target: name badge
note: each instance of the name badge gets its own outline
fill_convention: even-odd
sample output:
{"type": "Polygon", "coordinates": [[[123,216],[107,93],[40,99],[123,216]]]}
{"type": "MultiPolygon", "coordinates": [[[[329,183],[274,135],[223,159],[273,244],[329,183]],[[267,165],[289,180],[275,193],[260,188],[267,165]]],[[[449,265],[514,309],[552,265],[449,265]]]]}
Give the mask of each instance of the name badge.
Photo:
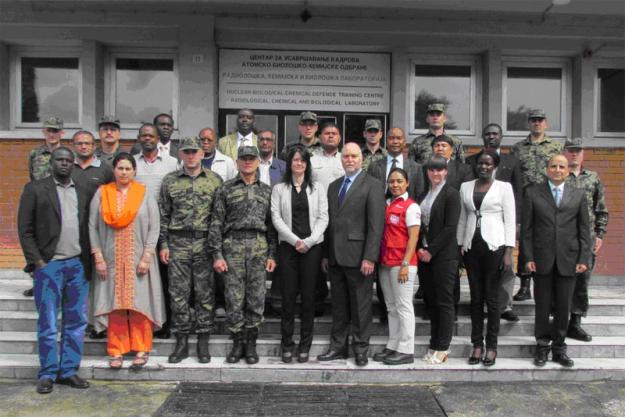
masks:
{"type": "Polygon", "coordinates": [[[389,219],[391,224],[396,225],[398,225],[400,223],[400,219],[402,219],[398,216],[393,214],[391,214],[389,219]]]}

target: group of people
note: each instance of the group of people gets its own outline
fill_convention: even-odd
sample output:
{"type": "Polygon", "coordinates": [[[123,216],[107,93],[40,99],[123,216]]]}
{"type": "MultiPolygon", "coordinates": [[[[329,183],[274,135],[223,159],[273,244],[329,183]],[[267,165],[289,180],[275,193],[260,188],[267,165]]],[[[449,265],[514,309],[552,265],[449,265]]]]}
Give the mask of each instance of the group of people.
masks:
{"type": "Polygon", "coordinates": [[[300,113],[299,139],[286,145],[277,159],[275,132],[256,129],[253,110],[239,110],[236,131],[218,140],[214,128],[203,128],[197,137],[171,140],[175,122],[165,113],[138,128],[137,142],[129,153],[120,149],[120,121],[105,115],[98,125],[99,148],[93,134],[82,129],[72,136],[72,149],[61,145],[62,120],[50,117],[44,125],[45,144],[29,154],[31,181],[24,187],[18,215],[19,238],[34,282],[40,364],[38,393],[50,393],[55,382],[82,389],[90,385],[77,375],[87,323],[93,326],[92,337],[106,337],[110,369],[122,369],[125,353],[136,352],[130,366],[138,370],[148,362],[154,336],[168,338],[171,330],[177,341],[168,362],[177,363],[189,357],[189,334],[196,333],[198,362],[210,362],[209,337],[215,326],[216,301],[224,297],[227,327],[234,341],[225,361],[257,364],[256,340],[264,317],[267,275],[272,274],[271,294],[280,298],[282,362],[308,362],[316,311],[327,295],[329,280],[333,321],[329,349],[317,357],[320,362],[348,358],[349,342],[358,367],[368,364],[374,281],[390,334],[385,349],[372,357],[390,366],[414,362],[415,296],[423,298],[432,336],[424,360],[435,365],[447,361],[460,292],[460,267],[467,268],[471,299],[472,347],[468,363],[490,366],[496,362],[500,318],[519,321],[512,310],[513,248],[520,241],[518,272],[523,280],[517,297],[529,297],[528,274],[534,275],[536,366],[543,366],[552,350],[553,360],[567,367],[574,363],[566,354],[565,336],[591,340],[580,324],[588,308],[588,279],[607,227],[607,211],[598,174],[583,168],[583,142],[568,138],[564,148],[546,136],[547,116],[539,109],[528,114],[529,136],[501,154],[502,127],[492,123],[483,128],[484,149],[465,159],[461,141],[445,132],[445,106],[434,102],[427,109],[428,132],[408,144],[402,128],[388,129],[385,149],[380,145],[384,134],[380,120],[368,119],[364,127],[365,146],[342,141],[339,127],[331,121],[320,126],[314,112],[300,113]],[[294,334],[297,295],[301,296],[299,340],[294,334]],[[56,318],[60,308],[63,315],[59,353],[56,318]],[[484,306],[488,322],[484,333],[484,306]]]}

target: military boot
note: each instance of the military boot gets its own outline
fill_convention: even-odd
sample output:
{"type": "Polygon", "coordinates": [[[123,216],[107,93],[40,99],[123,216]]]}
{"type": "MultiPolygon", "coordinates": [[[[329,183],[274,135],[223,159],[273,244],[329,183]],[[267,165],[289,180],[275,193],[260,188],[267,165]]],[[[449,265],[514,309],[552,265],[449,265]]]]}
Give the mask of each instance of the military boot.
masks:
{"type": "Polygon", "coordinates": [[[256,349],[256,342],[258,334],[258,328],[251,328],[247,330],[247,335],[245,347],[245,356],[247,364],[254,364],[258,363],[259,359],[256,349]]]}
{"type": "Polygon", "coordinates": [[[197,337],[197,355],[199,363],[209,363],[211,359],[211,356],[209,352],[209,341],[210,333],[200,333],[197,337]]]}
{"type": "Polygon", "coordinates": [[[188,334],[176,333],[176,344],[173,353],[169,356],[168,361],[170,363],[179,363],[184,359],[188,358],[189,354],[188,347],[188,334]]]}
{"type": "Polygon", "coordinates": [[[581,326],[581,315],[577,314],[571,314],[569,325],[567,331],[567,337],[578,340],[586,342],[592,341],[592,336],[587,333],[581,326]]]}
{"type": "Polygon", "coordinates": [[[243,337],[244,335],[242,331],[232,334],[233,344],[232,348],[226,359],[227,363],[238,363],[240,359],[244,356],[244,347],[243,342],[244,344],[243,337]]]}
{"type": "Polygon", "coordinates": [[[530,289],[531,276],[525,276],[525,275],[520,277],[521,281],[521,286],[516,294],[514,295],[513,300],[518,301],[522,301],[531,299],[532,297],[530,289]]]}

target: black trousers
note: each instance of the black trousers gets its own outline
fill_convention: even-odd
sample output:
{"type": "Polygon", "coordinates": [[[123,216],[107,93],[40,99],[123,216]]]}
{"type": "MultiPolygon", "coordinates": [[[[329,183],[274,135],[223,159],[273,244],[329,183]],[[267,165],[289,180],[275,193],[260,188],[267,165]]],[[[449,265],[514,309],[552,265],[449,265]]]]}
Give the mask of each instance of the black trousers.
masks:
{"type": "Polygon", "coordinates": [[[158,262],[161,281],[163,291],[163,295],[165,306],[166,319],[162,327],[162,330],[169,330],[171,323],[171,298],[169,290],[168,265],[162,263],[159,258],[158,262]]]}
{"type": "Polygon", "coordinates": [[[568,327],[571,304],[576,281],[575,276],[561,276],[554,264],[551,274],[542,275],[534,274],[534,289],[535,307],[536,311],[535,316],[535,335],[537,343],[537,349],[545,351],[549,351],[551,342],[551,349],[554,354],[565,353],[566,349],[565,339],[568,327]],[[553,312],[553,323],[551,326],[549,320],[550,312],[553,312]]]}
{"type": "Polygon", "coordinates": [[[586,272],[580,274],[576,274],[575,281],[575,287],[572,302],[571,313],[585,317],[587,314],[589,306],[589,298],[588,287],[595,261],[595,257],[593,254],[592,259],[592,263],[586,272]]]}
{"type": "Polygon", "coordinates": [[[331,285],[332,315],[333,319],[330,348],[339,351],[347,351],[348,336],[351,328],[352,334],[352,345],[354,353],[367,353],[371,334],[372,314],[373,274],[365,277],[357,267],[344,267],[337,265],[330,265],[328,273],[331,285]]]}
{"type": "Polygon", "coordinates": [[[486,348],[496,350],[500,323],[500,313],[499,300],[501,271],[500,267],[504,251],[504,246],[495,251],[491,251],[478,230],[476,230],[470,249],[464,256],[464,261],[467,271],[470,289],[470,307],[472,328],[471,335],[471,341],[474,347],[482,347],[484,343],[484,303],[487,307],[487,317],[486,348]]]}
{"type": "Polygon", "coordinates": [[[290,350],[293,346],[294,321],[297,293],[301,293],[300,351],[308,352],[312,343],[313,335],[315,300],[315,289],[322,252],[321,245],[315,245],[305,254],[298,253],[294,247],[285,242],[281,242],[279,250],[280,275],[279,279],[282,302],[281,324],[282,348],[290,350]]]}
{"type": "Polygon", "coordinates": [[[430,318],[430,332],[431,334],[429,348],[438,351],[445,351],[449,349],[453,333],[454,323],[454,287],[457,280],[457,275],[458,263],[457,259],[449,260],[439,260],[433,259],[428,263],[422,261],[419,265],[419,279],[424,291],[425,304],[430,318]]]}

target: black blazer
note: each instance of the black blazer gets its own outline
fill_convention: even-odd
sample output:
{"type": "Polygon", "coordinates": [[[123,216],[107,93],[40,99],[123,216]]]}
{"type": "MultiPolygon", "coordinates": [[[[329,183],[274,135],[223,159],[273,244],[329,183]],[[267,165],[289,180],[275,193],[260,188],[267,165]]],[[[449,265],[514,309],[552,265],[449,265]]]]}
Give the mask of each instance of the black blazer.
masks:
{"type": "MultiPolygon", "coordinates": [[[[459,191],[461,184],[468,181],[475,179],[472,168],[468,165],[457,160],[452,159],[448,163],[447,168],[448,172],[446,181],[446,185],[459,191]]],[[[430,187],[429,182],[427,175],[427,171],[424,165],[423,169],[424,177],[426,181],[428,191],[430,187]]]]}
{"type": "MultiPolygon", "coordinates": [[[[403,169],[407,172],[410,185],[408,189],[408,193],[410,198],[416,201],[420,195],[425,191],[425,184],[423,170],[421,165],[407,158],[404,158],[403,163],[403,169]]],[[[386,173],[387,159],[385,158],[376,161],[369,165],[367,173],[386,184],[386,173]]]]}
{"type": "MultiPolygon", "coordinates": [[[[30,272],[34,270],[36,261],[41,260],[47,263],[52,259],[61,233],[61,208],[54,180],[52,176],[44,179],[31,182],[25,185],[20,201],[18,213],[18,231],[20,242],[27,264],[25,271],[30,272]]],[[[85,278],[90,279],[91,261],[90,247],[88,233],[88,209],[92,195],[87,187],[80,182],[75,181],[78,203],[79,231],[79,240],[82,251],[81,260],[85,268],[85,278]]]]}
{"type": "Polygon", "coordinates": [[[548,183],[544,183],[531,186],[526,189],[523,201],[522,238],[522,249],[527,262],[532,261],[536,262],[537,274],[546,275],[552,273],[554,266],[563,276],[575,276],[575,264],[584,264],[590,267],[591,252],[590,229],[587,205],[584,191],[565,184],[561,203],[559,209],[556,205],[548,183]]]}
{"type": "MultiPolygon", "coordinates": [[[[451,187],[446,183],[434,201],[431,208],[429,223],[427,227],[421,225],[418,248],[423,248],[423,242],[422,238],[425,237],[428,245],[427,250],[432,256],[432,260],[454,260],[458,259],[458,245],[456,235],[457,227],[461,211],[459,191],[451,187]]],[[[426,198],[427,192],[423,192],[418,201],[421,203],[426,198]]]]}
{"type": "Polygon", "coordinates": [[[369,175],[365,171],[361,171],[347,193],[341,206],[338,205],[338,195],[345,177],[341,177],[330,184],[328,190],[329,225],[325,233],[327,256],[331,265],[338,265],[346,267],[360,267],[363,259],[373,262],[378,260],[385,219],[385,204],[383,184],[377,179],[369,175]]]}
{"type": "MultiPolygon", "coordinates": [[[[521,224],[521,219],[522,183],[519,159],[512,155],[501,153],[500,156],[500,163],[496,170],[495,179],[510,183],[512,186],[515,199],[516,215],[517,223],[521,224]]],[[[478,178],[477,167],[477,153],[466,158],[466,163],[471,166],[475,178],[478,178]]]]}

